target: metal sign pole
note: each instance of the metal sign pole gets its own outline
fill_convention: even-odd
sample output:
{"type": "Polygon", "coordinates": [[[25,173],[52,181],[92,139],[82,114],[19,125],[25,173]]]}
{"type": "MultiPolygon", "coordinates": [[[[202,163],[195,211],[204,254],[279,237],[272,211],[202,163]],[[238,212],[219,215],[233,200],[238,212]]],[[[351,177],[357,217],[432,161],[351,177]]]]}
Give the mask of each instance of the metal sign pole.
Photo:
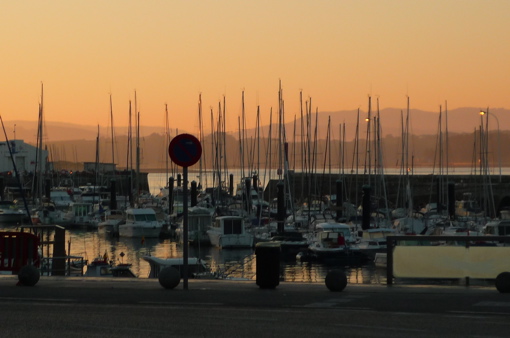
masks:
{"type": "Polygon", "coordinates": [[[196,163],[201,158],[202,148],[200,142],[196,137],[188,134],[179,134],[170,143],[168,151],[172,161],[178,165],[183,167],[183,177],[184,181],[183,190],[183,268],[182,272],[183,282],[183,287],[186,291],[188,288],[188,245],[189,247],[188,238],[188,167],[196,163]]]}
{"type": "Polygon", "coordinates": [[[183,289],[186,290],[188,289],[188,167],[184,165],[183,170],[183,181],[184,179],[183,186],[183,289]]]}

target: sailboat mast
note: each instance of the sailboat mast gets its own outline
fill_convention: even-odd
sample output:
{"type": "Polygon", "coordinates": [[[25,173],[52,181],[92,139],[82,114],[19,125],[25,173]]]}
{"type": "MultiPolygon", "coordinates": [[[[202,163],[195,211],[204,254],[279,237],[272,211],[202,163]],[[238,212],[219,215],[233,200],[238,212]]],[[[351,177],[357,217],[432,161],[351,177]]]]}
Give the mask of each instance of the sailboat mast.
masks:
{"type": "Polygon", "coordinates": [[[132,207],[133,205],[132,193],[133,191],[133,186],[132,163],[132,105],[131,100],[129,100],[128,123],[127,147],[126,162],[126,169],[129,170],[129,184],[127,188],[129,191],[128,193],[130,206],[132,207]]]}
{"type": "MultiPolygon", "coordinates": [[[[241,110],[242,108],[241,117],[241,121],[239,121],[240,135],[239,134],[241,150],[240,148],[241,155],[240,153],[241,165],[241,180],[244,180],[246,176],[245,169],[245,150],[246,152],[245,145],[245,110],[244,93],[244,89],[242,92],[242,105],[241,110]]],[[[247,194],[249,193],[248,191],[247,194]]]]}
{"type": "Polygon", "coordinates": [[[136,191],[137,195],[136,198],[137,202],[139,201],[140,189],[140,112],[137,112],[136,123],[136,191]]]}
{"type": "MultiPolygon", "coordinates": [[[[168,106],[169,105],[165,104],[165,132],[166,140],[165,145],[169,145],[170,141],[169,125],[168,106]]],[[[165,184],[169,184],[169,156],[165,156],[165,179],[165,184]]]]}
{"type": "MultiPolygon", "coordinates": [[[[114,130],[113,108],[112,100],[112,96],[110,93],[110,110],[111,128],[111,134],[112,140],[111,144],[112,158],[112,163],[114,167],[115,165],[115,154],[114,147],[115,143],[114,130]]],[[[115,177],[115,170],[113,170],[113,174],[115,177]]]]}
{"type": "Polygon", "coordinates": [[[227,148],[226,141],[226,98],[224,95],[223,100],[223,121],[222,134],[223,142],[224,166],[225,180],[223,181],[227,182],[228,175],[227,168],[227,158],[226,153],[227,148]]]}
{"type": "MultiPolygon", "coordinates": [[[[41,201],[43,193],[42,182],[43,175],[42,166],[42,153],[43,131],[43,114],[44,108],[43,104],[44,104],[43,100],[44,88],[41,82],[41,95],[38,114],[38,120],[37,139],[36,144],[37,142],[37,148],[35,166],[35,177],[37,177],[36,182],[36,186],[32,186],[36,191],[33,198],[41,201]]],[[[51,196],[47,196],[48,198],[51,196]]]]}
{"type": "MultiPolygon", "coordinates": [[[[201,94],[199,94],[198,110],[199,126],[199,140],[202,145],[204,141],[203,130],[202,106],[201,94]]],[[[204,163],[206,163],[206,156],[205,151],[200,158],[199,163],[199,185],[203,185],[202,183],[202,179],[204,163]]],[[[206,180],[205,184],[207,187],[207,174],[206,177],[205,181],[206,180]]]]}

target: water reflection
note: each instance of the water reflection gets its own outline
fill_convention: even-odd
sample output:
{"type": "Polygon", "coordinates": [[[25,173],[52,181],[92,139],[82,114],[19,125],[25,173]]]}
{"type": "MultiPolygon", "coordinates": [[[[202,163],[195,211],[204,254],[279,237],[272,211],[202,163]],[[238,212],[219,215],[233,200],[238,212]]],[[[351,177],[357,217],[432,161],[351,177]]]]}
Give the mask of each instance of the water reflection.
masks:
{"type": "MultiPolygon", "coordinates": [[[[96,231],[78,230],[66,230],[66,251],[73,256],[80,256],[90,261],[97,257],[107,255],[109,260],[119,263],[128,263],[132,264],[131,270],[140,278],[148,278],[150,271],[150,264],[141,258],[146,255],[151,255],[162,259],[182,257],[182,245],[170,239],[148,238],[144,240],[137,238],[113,238],[100,234],[96,231]]],[[[357,266],[351,267],[342,262],[335,261],[322,263],[312,262],[301,262],[297,261],[293,255],[281,261],[281,275],[284,281],[295,282],[323,283],[328,271],[340,268],[346,272],[350,284],[385,284],[386,280],[385,272],[370,265],[357,266]]],[[[213,247],[189,247],[189,257],[199,257],[210,267],[212,272],[233,278],[256,279],[256,257],[253,249],[228,249],[223,250],[213,247]]],[[[15,231],[15,228],[5,228],[0,231],[15,231]]]]}

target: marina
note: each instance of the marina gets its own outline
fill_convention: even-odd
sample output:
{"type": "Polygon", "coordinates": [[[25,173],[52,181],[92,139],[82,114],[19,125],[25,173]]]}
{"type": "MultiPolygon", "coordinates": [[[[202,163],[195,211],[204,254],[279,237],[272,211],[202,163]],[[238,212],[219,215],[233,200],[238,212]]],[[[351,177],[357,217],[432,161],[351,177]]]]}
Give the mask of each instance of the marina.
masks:
{"type": "MultiPolygon", "coordinates": [[[[316,201],[309,210],[304,209],[292,223],[293,216],[289,215],[283,223],[279,223],[278,209],[274,212],[260,210],[259,218],[254,218],[255,212],[246,209],[242,193],[238,193],[238,208],[228,208],[229,216],[218,215],[219,210],[206,205],[189,208],[190,235],[189,239],[188,256],[206,267],[209,273],[208,278],[249,280],[256,280],[257,259],[255,242],[276,242],[281,248],[279,277],[282,281],[310,283],[322,283],[330,270],[340,269],[345,271],[349,283],[385,285],[387,281],[386,258],[382,256],[386,251],[386,237],[404,233],[398,229],[412,229],[403,217],[398,224],[395,217],[392,223],[370,220],[370,228],[363,230],[361,213],[354,223],[337,222],[331,214],[334,204],[325,205],[324,201],[316,201]],[[209,236],[214,229],[221,230],[215,237],[209,236]],[[242,242],[240,236],[248,236],[247,242],[242,242]],[[267,212],[267,219],[261,218],[262,212],[267,212]],[[280,226],[285,230],[282,236],[280,226]],[[310,218],[311,209],[315,214],[310,218]]],[[[80,216],[90,219],[89,223],[73,224],[63,222],[68,256],[81,258],[85,263],[80,271],[85,275],[100,275],[101,267],[99,263],[104,264],[109,276],[119,267],[128,268],[123,270],[139,278],[155,278],[154,262],[158,261],[182,259],[184,252],[182,237],[183,228],[177,216],[182,212],[182,199],[174,199],[174,206],[181,204],[171,214],[165,210],[161,196],[168,173],[149,173],[146,178],[151,193],[144,196],[144,208],[111,209],[107,193],[102,217],[94,216],[92,203],[80,216]],[[139,220],[137,216],[143,217],[143,222],[152,221],[155,225],[146,231],[123,233],[122,227],[139,220]],[[163,234],[162,230],[165,226],[173,231],[163,234]]],[[[481,228],[475,233],[474,228],[465,230],[462,226],[444,225],[445,218],[431,219],[420,220],[419,232],[428,230],[430,235],[435,234],[430,229],[443,230],[442,234],[463,235],[470,231],[472,235],[480,234],[481,228]]],[[[1,231],[16,231],[22,222],[1,225],[1,231]]],[[[478,218],[488,224],[488,229],[499,229],[495,220],[488,223],[485,217],[478,218]]],[[[56,210],[73,209],[73,202],[56,210]]],[[[256,199],[258,195],[252,191],[251,198],[256,199]]],[[[182,193],[177,186],[177,197],[182,193]]],[[[204,201],[204,194],[201,199],[192,203],[204,201]]],[[[502,235],[494,230],[490,230],[496,235],[502,235]]]]}

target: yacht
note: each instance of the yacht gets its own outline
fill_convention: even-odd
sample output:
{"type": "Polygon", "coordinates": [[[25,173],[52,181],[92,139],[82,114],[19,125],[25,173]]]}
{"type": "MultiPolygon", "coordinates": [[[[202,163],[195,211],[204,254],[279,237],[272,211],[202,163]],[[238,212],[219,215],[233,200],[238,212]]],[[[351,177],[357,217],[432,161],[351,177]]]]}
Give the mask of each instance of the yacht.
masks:
{"type": "Polygon", "coordinates": [[[28,219],[27,213],[22,210],[12,201],[3,200],[5,201],[0,201],[0,224],[6,224],[21,223],[28,219]]]}
{"type": "Polygon", "coordinates": [[[215,221],[207,232],[211,243],[214,246],[222,248],[240,248],[253,247],[254,243],[254,236],[250,233],[246,231],[246,218],[239,216],[222,216],[216,217],[215,221]]]}
{"type": "Polygon", "coordinates": [[[350,226],[344,223],[340,223],[333,221],[328,221],[330,222],[319,223],[315,225],[315,230],[312,234],[310,244],[307,249],[318,258],[329,258],[349,256],[354,253],[359,253],[359,248],[355,245],[356,239],[351,230],[350,226]]]}
{"type": "Polygon", "coordinates": [[[125,210],[126,218],[125,222],[118,225],[119,237],[134,237],[155,238],[159,237],[163,226],[163,222],[157,219],[155,210],[151,208],[129,208],[125,210]]]}
{"type": "MultiPolygon", "coordinates": [[[[210,245],[210,240],[208,235],[207,230],[211,227],[213,220],[212,214],[210,209],[196,206],[188,209],[188,243],[191,245],[210,245]]],[[[182,221],[176,229],[176,234],[178,238],[181,243],[183,242],[183,231],[184,231],[182,221]]]]}

